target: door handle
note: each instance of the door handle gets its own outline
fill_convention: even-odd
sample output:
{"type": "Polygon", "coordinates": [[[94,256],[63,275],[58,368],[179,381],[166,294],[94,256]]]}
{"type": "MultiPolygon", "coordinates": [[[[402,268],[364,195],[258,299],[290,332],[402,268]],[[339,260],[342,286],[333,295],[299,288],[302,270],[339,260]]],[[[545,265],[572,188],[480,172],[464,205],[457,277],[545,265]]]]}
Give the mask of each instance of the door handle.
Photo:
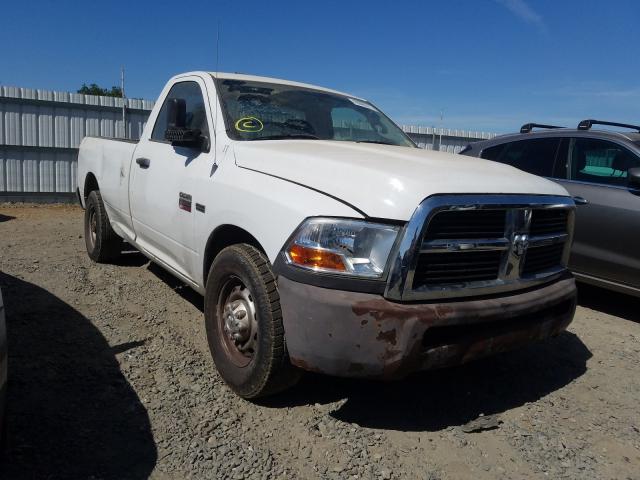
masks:
{"type": "Polygon", "coordinates": [[[586,205],[589,203],[588,200],[582,197],[578,196],[574,196],[573,199],[575,204],[578,205],[586,205]]]}
{"type": "Polygon", "coordinates": [[[150,160],[149,159],[140,157],[136,159],[136,163],[138,164],[140,168],[145,169],[149,168],[150,164],[150,160]]]}

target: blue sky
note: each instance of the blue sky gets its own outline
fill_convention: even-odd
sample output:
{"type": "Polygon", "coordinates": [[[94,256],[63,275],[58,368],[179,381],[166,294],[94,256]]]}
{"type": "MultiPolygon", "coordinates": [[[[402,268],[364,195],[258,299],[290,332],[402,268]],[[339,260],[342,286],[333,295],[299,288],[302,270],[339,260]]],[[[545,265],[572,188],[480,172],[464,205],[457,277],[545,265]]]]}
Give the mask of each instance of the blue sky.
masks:
{"type": "Polygon", "coordinates": [[[218,21],[221,25],[220,70],[266,75],[319,84],[369,98],[399,123],[429,126],[440,124],[440,111],[444,111],[444,127],[501,132],[511,131],[528,121],[575,125],[582,117],[639,122],[640,70],[637,49],[640,42],[640,1],[554,0],[324,1],[207,1],[169,2],[158,0],[83,2],[29,0],[24,2],[3,2],[0,33],[0,84],[49,89],[74,91],[84,82],[105,86],[118,85],[120,64],[126,67],[128,96],[155,98],[169,76],[183,71],[216,68],[216,37],[218,21]]]}

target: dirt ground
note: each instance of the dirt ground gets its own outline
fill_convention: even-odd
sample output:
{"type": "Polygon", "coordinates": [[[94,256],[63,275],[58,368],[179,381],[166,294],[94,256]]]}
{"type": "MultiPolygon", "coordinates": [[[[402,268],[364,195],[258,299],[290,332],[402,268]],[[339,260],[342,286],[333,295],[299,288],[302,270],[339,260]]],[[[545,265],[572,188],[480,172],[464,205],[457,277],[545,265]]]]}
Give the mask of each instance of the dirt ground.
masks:
{"type": "Polygon", "coordinates": [[[8,449],[0,475],[4,479],[144,479],[226,478],[493,479],[573,478],[580,479],[640,479],[640,300],[581,285],[579,308],[569,331],[555,339],[458,368],[419,374],[401,382],[387,383],[342,380],[309,374],[292,390],[254,404],[233,396],[216,374],[205,340],[201,297],[135,252],[124,254],[118,265],[95,265],[87,257],[82,236],[82,209],[69,206],[17,206],[0,204],[0,283],[6,306],[10,359],[8,449]],[[481,432],[469,432],[469,423],[479,418],[481,432]]]}

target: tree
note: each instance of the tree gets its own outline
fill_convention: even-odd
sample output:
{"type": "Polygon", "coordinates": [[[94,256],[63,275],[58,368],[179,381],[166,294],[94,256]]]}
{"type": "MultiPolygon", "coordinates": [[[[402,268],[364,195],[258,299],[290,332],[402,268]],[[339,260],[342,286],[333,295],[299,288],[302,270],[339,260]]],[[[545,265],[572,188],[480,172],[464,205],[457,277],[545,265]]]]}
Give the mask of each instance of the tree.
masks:
{"type": "Polygon", "coordinates": [[[93,83],[87,86],[87,84],[83,83],[82,87],[76,91],[78,93],[92,95],[103,96],[118,97],[122,98],[122,91],[120,87],[113,86],[109,89],[100,87],[97,84],[93,83]]]}

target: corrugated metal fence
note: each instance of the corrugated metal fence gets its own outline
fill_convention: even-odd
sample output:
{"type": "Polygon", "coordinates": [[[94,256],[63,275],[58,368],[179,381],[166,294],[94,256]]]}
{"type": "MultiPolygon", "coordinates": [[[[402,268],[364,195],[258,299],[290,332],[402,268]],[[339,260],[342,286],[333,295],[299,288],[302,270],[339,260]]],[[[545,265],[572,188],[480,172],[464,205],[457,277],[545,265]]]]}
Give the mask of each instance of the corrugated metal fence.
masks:
{"type": "MultiPolygon", "coordinates": [[[[122,109],[123,100],[119,98],[0,86],[0,200],[15,199],[35,199],[39,197],[61,200],[76,189],[76,171],[78,146],[85,135],[112,137],[123,135],[122,109]]],[[[128,138],[139,138],[149,113],[153,106],[153,102],[139,99],[126,99],[126,127],[128,138]]]]}
{"type": "MultiPolygon", "coordinates": [[[[0,86],[0,201],[13,200],[44,200],[52,201],[69,200],[76,188],[77,151],[81,140],[85,135],[112,137],[123,137],[122,99],[118,98],[0,86]]],[[[418,145],[423,148],[456,152],[469,142],[495,136],[488,133],[410,126],[402,127],[418,145]]],[[[128,138],[139,138],[154,102],[140,99],[126,99],[126,132],[128,138]]]]}
{"type": "Polygon", "coordinates": [[[445,151],[451,153],[457,153],[470,143],[476,141],[493,138],[497,134],[486,132],[459,130],[453,129],[429,127],[425,127],[402,125],[402,129],[406,132],[419,147],[431,150],[445,151]]]}

